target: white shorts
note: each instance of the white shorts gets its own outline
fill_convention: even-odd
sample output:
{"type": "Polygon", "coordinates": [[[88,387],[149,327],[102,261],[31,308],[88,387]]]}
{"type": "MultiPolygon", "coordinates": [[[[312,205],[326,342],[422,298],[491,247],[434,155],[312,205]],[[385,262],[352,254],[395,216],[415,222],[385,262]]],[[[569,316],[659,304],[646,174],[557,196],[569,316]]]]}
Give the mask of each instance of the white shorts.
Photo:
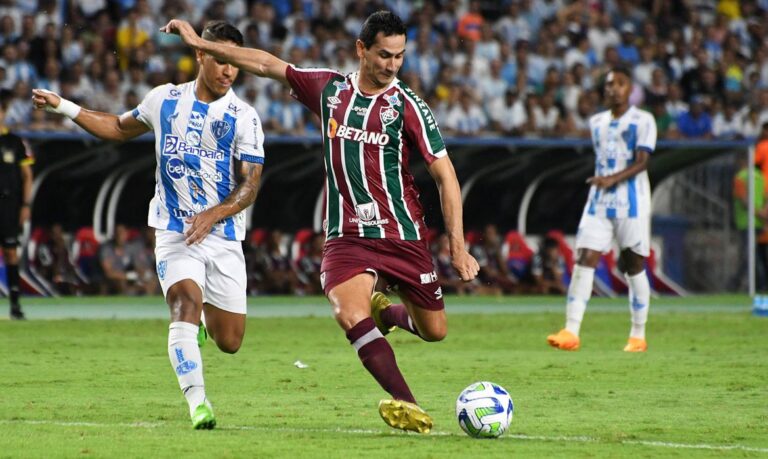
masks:
{"type": "Polygon", "coordinates": [[[585,212],[582,216],[576,238],[576,249],[584,248],[606,253],[611,250],[614,238],[621,250],[628,249],[637,254],[647,258],[650,254],[650,217],[624,218],[609,219],[609,218],[593,216],[585,212]]]}
{"type": "Polygon", "coordinates": [[[203,302],[232,313],[246,314],[247,310],[246,292],[247,284],[245,264],[241,241],[230,241],[210,234],[199,244],[186,246],[184,234],[178,232],[156,229],[156,243],[155,254],[157,262],[157,272],[164,296],[169,288],[181,280],[190,279],[197,283],[203,294],[203,302]]]}

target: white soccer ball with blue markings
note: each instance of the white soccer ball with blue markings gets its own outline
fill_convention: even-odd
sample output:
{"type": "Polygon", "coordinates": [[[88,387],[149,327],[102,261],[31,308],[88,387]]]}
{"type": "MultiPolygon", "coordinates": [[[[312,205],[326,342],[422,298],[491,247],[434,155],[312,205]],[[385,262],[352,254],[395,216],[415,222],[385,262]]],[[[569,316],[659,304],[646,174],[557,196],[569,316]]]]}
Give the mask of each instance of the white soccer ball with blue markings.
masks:
{"type": "Polygon", "coordinates": [[[513,402],[508,392],[499,385],[486,381],[480,381],[472,384],[461,392],[456,403],[456,414],[460,427],[470,436],[476,438],[496,438],[502,435],[508,428],[512,420],[514,408],[513,402]]]}

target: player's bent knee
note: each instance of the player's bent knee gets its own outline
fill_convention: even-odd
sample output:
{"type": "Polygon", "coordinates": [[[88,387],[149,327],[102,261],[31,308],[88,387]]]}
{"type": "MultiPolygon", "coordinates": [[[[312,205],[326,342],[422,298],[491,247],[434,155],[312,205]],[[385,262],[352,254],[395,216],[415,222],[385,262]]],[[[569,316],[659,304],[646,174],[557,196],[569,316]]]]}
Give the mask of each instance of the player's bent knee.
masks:
{"type": "Polygon", "coordinates": [[[436,327],[431,327],[423,331],[419,330],[421,337],[426,341],[431,342],[435,342],[442,341],[447,335],[447,326],[438,326],[436,327]]]}
{"type": "Polygon", "coordinates": [[[234,337],[228,337],[215,340],[218,348],[223,352],[230,354],[236,353],[240,349],[242,342],[242,338],[234,337]]]}

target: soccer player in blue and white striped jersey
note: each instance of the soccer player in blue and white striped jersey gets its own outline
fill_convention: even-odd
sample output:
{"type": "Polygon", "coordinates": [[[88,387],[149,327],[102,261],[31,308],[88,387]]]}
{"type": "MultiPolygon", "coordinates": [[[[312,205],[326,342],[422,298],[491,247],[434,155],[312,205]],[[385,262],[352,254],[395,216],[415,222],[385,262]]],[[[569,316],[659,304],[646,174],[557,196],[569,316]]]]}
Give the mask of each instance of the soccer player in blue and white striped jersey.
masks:
{"type": "MultiPolygon", "coordinates": [[[[238,74],[238,68],[197,50],[198,74],[194,81],[178,85],[166,84],[152,89],[137,108],[120,116],[84,109],[50,91],[33,90],[34,106],[67,116],[91,134],[106,140],[125,141],[150,131],[154,131],[157,163],[155,194],[149,206],[148,222],[156,231],[157,272],[171,313],[168,344],[168,354],[182,390],[188,402],[194,429],[209,429],[215,426],[213,411],[205,393],[201,356],[198,345],[199,324],[203,313],[210,334],[222,352],[233,353],[239,349],[244,335],[246,314],[246,273],[241,244],[245,231],[245,210],[256,200],[264,159],[263,134],[260,120],[255,110],[237,97],[231,88],[238,74]]],[[[208,40],[241,46],[244,38],[234,26],[221,21],[211,21],[202,32],[208,40]]]]}
{"type": "Polygon", "coordinates": [[[579,332],[584,313],[592,292],[595,268],[602,254],[608,252],[615,238],[620,250],[619,269],[623,272],[629,287],[629,303],[632,323],[628,342],[624,349],[628,352],[644,352],[647,348],[645,333],[650,297],[650,286],[644,267],[644,260],[650,253],[651,190],[646,170],[651,153],[655,150],[657,135],[655,120],[650,113],[630,105],[629,96],[632,86],[631,72],[619,66],[607,74],[605,86],[605,96],[610,109],[592,116],[589,123],[596,159],[595,175],[586,180],[592,185],[579,226],[576,241],[578,256],[568,291],[566,327],[558,333],[547,337],[551,346],[564,350],[577,350],[580,345],[579,332]]]}

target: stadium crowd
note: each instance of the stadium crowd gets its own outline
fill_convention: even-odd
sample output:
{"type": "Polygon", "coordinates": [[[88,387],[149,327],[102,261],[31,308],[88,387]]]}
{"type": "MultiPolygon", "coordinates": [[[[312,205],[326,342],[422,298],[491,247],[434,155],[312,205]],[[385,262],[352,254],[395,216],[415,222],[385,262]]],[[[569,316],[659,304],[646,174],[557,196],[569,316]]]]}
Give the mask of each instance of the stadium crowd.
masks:
{"type": "MultiPolygon", "coordinates": [[[[754,138],[768,115],[768,0],[438,0],[413,2],[404,0],[74,0],[0,1],[0,87],[10,103],[6,122],[12,129],[37,131],[68,130],[75,128],[69,120],[33,110],[29,100],[32,87],[46,88],[91,108],[113,113],[134,109],[151,87],[171,81],[178,83],[193,79],[196,64],[188,48],[176,37],[158,31],[171,18],[184,18],[199,26],[212,19],[226,19],[243,31],[247,46],[264,49],[304,67],[332,67],[348,73],[356,70],[355,36],[367,14],[377,9],[391,9],[408,23],[408,50],[400,77],[429,103],[445,135],[466,136],[588,136],[588,118],[602,107],[600,82],[607,69],[623,62],[633,68],[634,82],[631,103],[648,108],[656,118],[660,138],[754,138]]],[[[267,135],[303,135],[317,129],[317,121],[280,85],[242,73],[236,86],[236,93],[255,106],[262,117],[267,135]]]]}
{"type": "MultiPolygon", "coordinates": [[[[99,243],[92,228],[84,227],[72,234],[67,233],[58,223],[46,228],[39,227],[32,232],[25,254],[30,274],[37,283],[41,282],[63,295],[101,294],[140,295],[161,294],[155,270],[154,230],[150,228],[138,229],[116,224],[113,238],[99,243]]],[[[531,244],[514,230],[502,235],[494,225],[488,225],[481,230],[468,230],[466,237],[469,250],[478,261],[481,269],[479,278],[470,283],[463,282],[452,267],[447,235],[431,231],[426,236],[433,254],[434,265],[445,293],[494,295],[520,293],[564,294],[569,274],[567,259],[571,253],[562,246],[564,242],[562,233],[553,231],[531,244]]],[[[321,295],[320,267],[325,236],[310,229],[301,229],[292,234],[276,229],[258,229],[251,230],[243,246],[247,269],[249,294],[321,295]]],[[[378,290],[387,288],[383,282],[378,290]]]]}

